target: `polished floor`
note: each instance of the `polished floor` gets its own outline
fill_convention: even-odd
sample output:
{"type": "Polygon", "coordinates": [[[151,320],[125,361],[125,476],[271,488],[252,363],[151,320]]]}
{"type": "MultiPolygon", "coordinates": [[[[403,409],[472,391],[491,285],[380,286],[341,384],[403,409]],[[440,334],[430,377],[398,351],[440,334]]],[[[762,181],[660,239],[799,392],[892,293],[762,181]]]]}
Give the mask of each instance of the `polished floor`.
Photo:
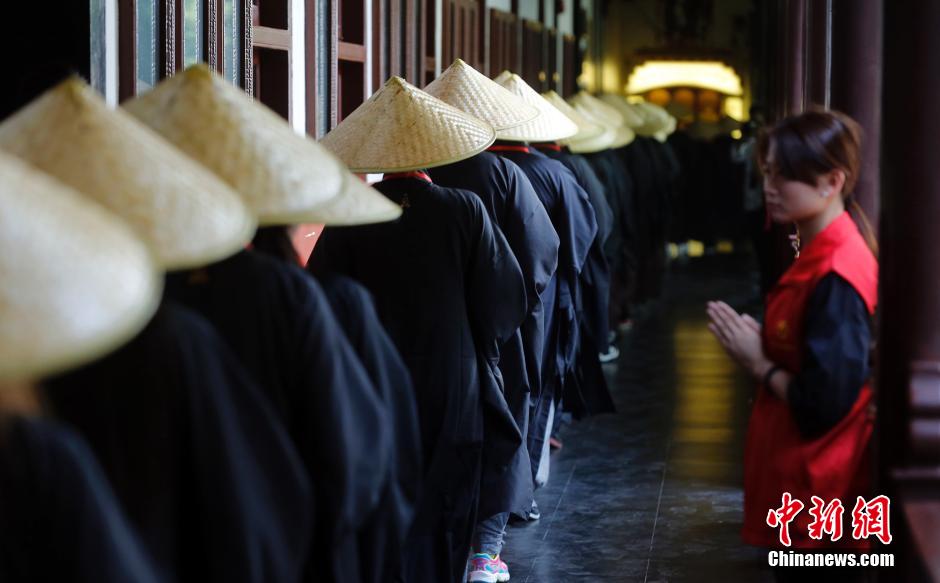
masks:
{"type": "Polygon", "coordinates": [[[705,300],[722,299],[757,316],[760,306],[749,302],[753,288],[747,260],[732,256],[707,257],[671,267],[664,297],[642,311],[621,343],[622,357],[609,371],[618,413],[577,422],[562,429],[563,449],[553,454],[550,483],[536,494],[543,515],[539,521],[510,527],[503,556],[509,565],[514,583],[562,583],[572,581],[637,582],[772,582],[765,555],[741,543],[738,534],[742,517],[741,458],[752,385],[728,358],[706,328],[705,300]]]}

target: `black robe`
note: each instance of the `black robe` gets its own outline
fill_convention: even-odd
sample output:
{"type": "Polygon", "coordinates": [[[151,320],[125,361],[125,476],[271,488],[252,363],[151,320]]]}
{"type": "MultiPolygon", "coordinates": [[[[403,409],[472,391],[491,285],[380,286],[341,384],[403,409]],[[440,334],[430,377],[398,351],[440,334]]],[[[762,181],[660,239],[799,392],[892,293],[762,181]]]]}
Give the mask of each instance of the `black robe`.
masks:
{"type": "Polygon", "coordinates": [[[475,523],[480,481],[482,444],[496,466],[509,463],[522,438],[504,399],[497,365],[500,347],[520,325],[525,315],[525,297],[521,271],[502,235],[494,229],[478,196],[466,191],[443,188],[415,178],[397,178],[379,183],[375,187],[404,209],[402,217],[394,222],[354,227],[331,227],[324,230],[307,266],[316,275],[335,273],[345,274],[364,284],[373,294],[378,314],[412,375],[416,395],[423,453],[426,464],[423,491],[405,552],[402,579],[408,583],[458,581],[463,577],[475,523]]]}
{"type": "MultiPolygon", "coordinates": [[[[544,313],[540,296],[548,285],[557,266],[559,239],[545,209],[524,172],[512,162],[492,153],[484,152],[463,161],[431,169],[429,173],[435,183],[442,186],[470,190],[479,196],[491,219],[505,237],[522,271],[528,310],[522,326],[502,348],[498,367],[503,377],[506,399],[523,436],[527,436],[531,400],[530,395],[538,396],[541,391],[541,366],[544,343],[544,313]]],[[[519,511],[531,503],[533,492],[531,465],[527,444],[522,442],[506,472],[486,466],[483,474],[479,515],[484,519],[500,513],[519,511]]]]}
{"type": "Polygon", "coordinates": [[[411,524],[419,496],[422,473],[421,441],[413,386],[410,375],[396,348],[380,322],[369,292],[351,279],[337,275],[327,275],[318,279],[328,298],[335,316],[361,361],[390,416],[394,437],[389,480],[378,507],[366,520],[357,537],[358,549],[359,579],[365,583],[385,583],[393,581],[399,570],[407,532],[411,524]]]}
{"type": "Polygon", "coordinates": [[[564,380],[573,369],[579,343],[578,334],[577,307],[580,301],[580,275],[597,232],[596,218],[588,195],[578,184],[573,174],[562,164],[543,155],[533,148],[521,148],[517,146],[496,146],[494,151],[516,163],[526,174],[547,211],[560,240],[558,269],[543,297],[546,317],[546,339],[542,367],[542,391],[533,407],[528,438],[528,445],[534,479],[537,472],[552,402],[558,403],[564,389],[564,380]]]}
{"type": "Polygon", "coordinates": [[[299,267],[254,251],[242,251],[224,260],[194,271],[168,274],[166,295],[207,317],[274,405],[307,469],[316,497],[314,510],[315,524],[305,581],[358,581],[355,537],[365,518],[376,510],[387,482],[393,439],[387,413],[369,377],[333,315],[328,300],[316,282],[299,267]]]}
{"type": "Polygon", "coordinates": [[[613,229],[613,212],[607,199],[604,187],[589,163],[581,156],[572,153],[565,148],[538,146],[540,151],[547,156],[563,163],[574,175],[578,183],[588,195],[597,220],[597,234],[592,244],[582,274],[584,322],[583,328],[596,348],[606,352],[608,345],[608,310],[610,279],[610,268],[604,249],[613,229]]]}
{"type": "Polygon", "coordinates": [[[582,157],[555,145],[537,145],[542,153],[563,163],[572,173],[581,187],[587,192],[598,223],[598,230],[580,275],[581,300],[577,308],[578,320],[582,332],[579,336],[580,344],[575,363],[566,380],[563,400],[565,408],[573,413],[575,418],[615,411],[612,397],[598,357],[600,352],[607,352],[610,343],[608,335],[609,325],[610,273],[608,262],[604,252],[604,246],[613,228],[613,215],[602,185],[588,162],[582,157]]]}
{"type": "Polygon", "coordinates": [[[621,156],[623,148],[616,150],[607,150],[585,155],[585,159],[589,162],[603,185],[613,213],[613,228],[605,246],[605,252],[610,268],[610,277],[609,324],[615,326],[622,320],[630,318],[630,307],[634,300],[638,275],[639,263],[637,244],[634,181],[628,172],[621,156]]]}
{"type": "Polygon", "coordinates": [[[95,452],[122,506],[163,575],[172,580],[200,582],[261,581],[297,581],[305,561],[311,524],[312,495],[302,464],[276,416],[261,393],[207,321],[192,312],[165,301],[149,324],[129,343],[99,361],[44,383],[45,394],[56,416],[79,431],[95,452]]]}
{"type": "Polygon", "coordinates": [[[160,580],[137,536],[125,519],[111,489],[96,460],[80,437],[65,428],[43,420],[0,415],[0,582],[155,583],[160,580]]]}
{"type": "Polygon", "coordinates": [[[665,248],[670,205],[674,196],[675,181],[678,174],[678,162],[673,152],[669,146],[649,137],[638,137],[634,143],[625,150],[625,159],[634,174],[641,177],[642,195],[638,200],[637,213],[642,217],[643,249],[643,271],[639,296],[641,300],[657,299],[661,293],[665,264],[665,248]]]}

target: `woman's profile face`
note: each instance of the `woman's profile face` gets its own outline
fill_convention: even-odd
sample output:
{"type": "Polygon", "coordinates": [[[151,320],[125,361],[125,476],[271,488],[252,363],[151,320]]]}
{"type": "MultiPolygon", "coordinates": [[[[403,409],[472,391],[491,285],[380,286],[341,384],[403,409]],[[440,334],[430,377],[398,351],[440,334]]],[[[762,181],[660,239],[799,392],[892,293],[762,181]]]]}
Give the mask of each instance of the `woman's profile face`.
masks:
{"type": "Polygon", "coordinates": [[[820,194],[826,190],[822,177],[817,181],[817,185],[811,185],[795,180],[788,179],[773,172],[774,165],[775,145],[771,143],[762,169],[764,178],[763,184],[767,209],[770,219],[777,223],[799,222],[813,217],[824,211],[830,202],[831,198],[839,194],[831,192],[828,197],[820,194]]]}

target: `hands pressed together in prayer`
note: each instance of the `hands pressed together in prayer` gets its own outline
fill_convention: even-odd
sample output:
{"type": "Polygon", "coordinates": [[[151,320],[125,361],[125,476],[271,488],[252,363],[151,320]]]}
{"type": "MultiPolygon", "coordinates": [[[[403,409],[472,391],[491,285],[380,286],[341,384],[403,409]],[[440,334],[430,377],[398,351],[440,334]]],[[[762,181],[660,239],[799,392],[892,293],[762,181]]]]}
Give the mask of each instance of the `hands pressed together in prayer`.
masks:
{"type": "Polygon", "coordinates": [[[715,336],[729,355],[757,379],[761,379],[774,364],[764,355],[761,338],[761,324],[749,315],[745,314],[739,314],[723,301],[707,302],[707,311],[710,321],[708,328],[715,336]]]}

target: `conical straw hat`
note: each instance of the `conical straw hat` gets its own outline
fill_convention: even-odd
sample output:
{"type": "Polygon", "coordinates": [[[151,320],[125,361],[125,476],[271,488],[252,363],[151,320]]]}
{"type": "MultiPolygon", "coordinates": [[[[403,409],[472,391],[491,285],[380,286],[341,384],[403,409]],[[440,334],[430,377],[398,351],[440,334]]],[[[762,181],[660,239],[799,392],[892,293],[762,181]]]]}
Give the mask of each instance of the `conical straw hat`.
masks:
{"type": "Polygon", "coordinates": [[[669,117],[666,125],[664,129],[656,133],[654,136],[657,140],[664,143],[668,138],[668,136],[675,132],[677,125],[677,120],[673,117],[669,117]]]}
{"type": "Polygon", "coordinates": [[[586,111],[590,111],[595,118],[607,127],[616,127],[624,124],[624,119],[618,110],[613,107],[582,90],[573,96],[568,100],[571,105],[577,109],[576,105],[581,105],[586,111]]]}
{"type": "MultiPolygon", "coordinates": [[[[636,137],[635,132],[625,124],[609,128],[612,133],[608,147],[614,149],[628,145],[634,141],[636,137]]],[[[598,116],[604,113],[597,109],[588,109],[582,101],[575,105],[575,110],[589,119],[591,119],[597,123],[602,123],[598,116]]]]}
{"type": "Polygon", "coordinates": [[[612,94],[605,94],[600,96],[600,100],[616,109],[624,119],[624,123],[629,127],[634,129],[644,124],[644,118],[634,110],[623,96],[612,94]]]}
{"type": "Polygon", "coordinates": [[[584,141],[602,135],[605,131],[603,126],[584,116],[572,107],[554,90],[551,90],[542,94],[545,99],[575,123],[578,127],[578,134],[568,139],[572,141],[584,141]]]}
{"type": "Polygon", "coordinates": [[[504,70],[493,79],[494,82],[502,86],[512,77],[513,73],[508,70],[504,70]]]}
{"type": "Polygon", "coordinates": [[[352,174],[347,172],[342,195],[336,197],[312,210],[321,219],[317,221],[313,221],[335,226],[354,226],[392,221],[400,217],[402,213],[401,206],[396,204],[352,174]]]}
{"type": "Polygon", "coordinates": [[[460,59],[458,59],[435,80],[424,88],[425,92],[493,126],[497,131],[513,127],[532,120],[539,116],[539,111],[488,78],[460,59]]]}
{"type": "Polygon", "coordinates": [[[147,93],[126,103],[125,109],[220,177],[241,195],[262,226],[310,222],[334,224],[355,224],[375,214],[387,214],[389,201],[377,192],[358,189],[351,195],[343,189],[354,179],[336,158],[313,140],[297,134],[283,119],[214,73],[203,63],[163,81],[147,93]],[[336,196],[356,196],[355,204],[325,205],[336,196]],[[345,214],[351,211],[363,211],[364,217],[345,214]],[[333,209],[328,215],[316,211],[321,209],[333,209]]]}
{"type": "Polygon", "coordinates": [[[636,139],[636,135],[635,131],[626,125],[622,125],[614,130],[614,138],[610,147],[614,149],[622,147],[631,144],[636,139]]]}
{"type": "Polygon", "coordinates": [[[527,84],[518,75],[512,74],[501,83],[508,90],[539,110],[540,115],[533,120],[518,126],[497,132],[497,137],[502,140],[533,142],[547,142],[556,141],[572,137],[578,133],[579,129],[577,125],[540,95],[527,84]]]}
{"type": "Polygon", "coordinates": [[[156,309],[161,281],[147,249],[121,220],[93,202],[8,154],[0,154],[0,243],[4,251],[0,255],[0,380],[30,381],[93,360],[125,342],[142,328],[156,309]]]}
{"type": "Polygon", "coordinates": [[[353,171],[359,173],[392,173],[441,166],[462,160],[482,152],[495,141],[496,133],[492,126],[422,91],[399,77],[391,77],[384,86],[355,110],[321,140],[321,144],[338,156],[353,171]]]}
{"type": "Polygon", "coordinates": [[[599,152],[603,150],[611,148],[616,138],[615,129],[603,129],[602,133],[597,136],[583,140],[575,140],[567,141],[566,144],[572,153],[581,154],[587,154],[599,152]]]}
{"type": "Polygon", "coordinates": [[[653,137],[656,133],[668,130],[670,116],[666,110],[654,104],[647,102],[642,102],[632,105],[635,109],[644,116],[644,124],[636,128],[636,132],[642,136],[653,137]]]}
{"type": "Polygon", "coordinates": [[[255,221],[239,197],[213,174],[192,160],[124,112],[110,109],[94,91],[78,78],[71,78],[45,93],[0,125],[0,147],[21,158],[102,204],[127,221],[135,232],[150,246],[159,265],[166,269],[179,269],[203,265],[229,256],[249,242],[255,229],[255,221]]]}

